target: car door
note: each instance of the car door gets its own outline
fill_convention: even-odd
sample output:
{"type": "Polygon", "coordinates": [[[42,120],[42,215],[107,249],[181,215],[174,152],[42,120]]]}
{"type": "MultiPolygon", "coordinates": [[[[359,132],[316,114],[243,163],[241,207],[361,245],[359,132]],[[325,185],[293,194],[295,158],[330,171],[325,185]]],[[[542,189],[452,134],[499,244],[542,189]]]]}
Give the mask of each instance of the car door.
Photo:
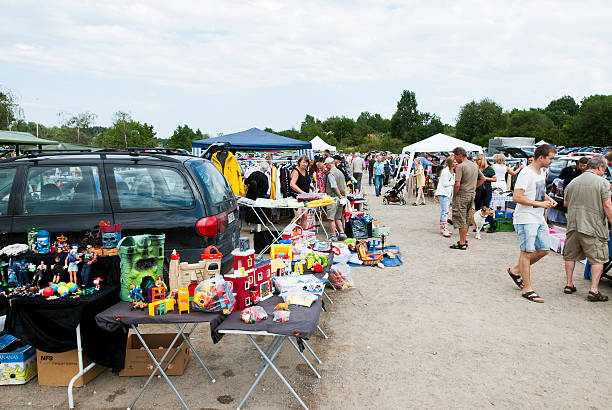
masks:
{"type": "Polygon", "coordinates": [[[14,166],[10,167],[0,167],[0,246],[4,247],[10,244],[11,239],[10,234],[12,227],[14,204],[13,204],[15,196],[13,192],[16,185],[14,182],[18,174],[17,172],[18,168],[14,166]]]}
{"type": "Polygon", "coordinates": [[[105,182],[103,178],[101,164],[91,163],[72,163],[52,164],[31,162],[23,170],[24,177],[15,202],[15,214],[13,218],[12,235],[18,242],[25,243],[27,229],[33,227],[39,227],[50,232],[52,242],[58,236],[63,235],[67,236],[69,244],[76,243],[81,244],[87,232],[94,230],[100,221],[110,221],[112,216],[105,182]]]}

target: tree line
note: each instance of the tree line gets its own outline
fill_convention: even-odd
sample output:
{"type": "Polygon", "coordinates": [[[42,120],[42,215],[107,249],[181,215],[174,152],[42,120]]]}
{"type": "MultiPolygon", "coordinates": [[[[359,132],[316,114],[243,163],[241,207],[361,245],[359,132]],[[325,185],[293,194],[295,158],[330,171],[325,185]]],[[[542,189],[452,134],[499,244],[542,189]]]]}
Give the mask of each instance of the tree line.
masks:
{"type": "MultiPolygon", "coordinates": [[[[607,145],[612,143],[612,95],[595,95],[584,98],[579,104],[570,95],[553,100],[544,108],[515,109],[505,112],[501,105],[490,99],[469,102],[461,107],[455,125],[444,124],[436,114],[419,111],[415,93],[404,89],[396,105],[396,111],[390,118],[364,111],[355,119],[344,116],[334,116],[321,120],[307,114],[298,129],[276,130],[265,127],[266,131],[302,140],[310,140],[317,136],[345,151],[360,151],[381,150],[400,152],[403,147],[438,133],[444,133],[486,147],[490,138],[499,137],[532,137],[560,145],[570,146],[607,145]]],[[[29,132],[42,138],[68,143],[100,147],[114,148],[163,146],[191,150],[191,141],[210,137],[198,129],[194,130],[185,124],[177,127],[169,138],[159,138],[151,125],[139,122],[123,111],[117,111],[110,126],[95,125],[96,115],[89,112],[76,114],[58,113],[61,124],[48,127],[34,122],[26,122],[22,110],[10,90],[0,90],[0,129],[29,132]]]]}

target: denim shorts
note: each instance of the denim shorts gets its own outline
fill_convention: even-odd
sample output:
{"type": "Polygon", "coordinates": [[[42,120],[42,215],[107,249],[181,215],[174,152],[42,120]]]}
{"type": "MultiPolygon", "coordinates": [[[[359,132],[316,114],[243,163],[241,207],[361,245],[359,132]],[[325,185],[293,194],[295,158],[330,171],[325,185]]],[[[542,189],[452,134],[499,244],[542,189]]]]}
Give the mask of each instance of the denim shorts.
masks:
{"type": "Polygon", "coordinates": [[[515,224],[514,227],[518,234],[520,242],[520,250],[528,253],[532,253],[536,250],[550,250],[550,243],[551,243],[548,225],[545,223],[540,224],[534,223],[528,224],[515,224]]]}

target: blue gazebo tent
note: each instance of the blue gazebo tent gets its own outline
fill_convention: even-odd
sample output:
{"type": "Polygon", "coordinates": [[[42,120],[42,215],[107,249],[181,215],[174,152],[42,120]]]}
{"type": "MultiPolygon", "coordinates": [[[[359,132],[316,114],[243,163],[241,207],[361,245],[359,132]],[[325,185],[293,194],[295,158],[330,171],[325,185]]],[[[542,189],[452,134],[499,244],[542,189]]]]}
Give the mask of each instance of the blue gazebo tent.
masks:
{"type": "Polygon", "coordinates": [[[192,142],[192,151],[193,155],[199,156],[204,150],[214,143],[221,142],[226,142],[230,144],[229,148],[233,150],[246,151],[283,150],[310,150],[312,146],[311,142],[298,140],[271,133],[256,128],[252,128],[247,130],[222,136],[198,140],[192,142]]]}

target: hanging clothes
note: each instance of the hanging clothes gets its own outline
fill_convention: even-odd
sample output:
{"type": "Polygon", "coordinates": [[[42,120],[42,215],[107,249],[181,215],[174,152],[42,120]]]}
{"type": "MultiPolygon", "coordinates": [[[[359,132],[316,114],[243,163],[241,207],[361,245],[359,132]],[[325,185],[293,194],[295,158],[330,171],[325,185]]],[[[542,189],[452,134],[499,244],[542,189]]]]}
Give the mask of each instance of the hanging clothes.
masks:
{"type": "Polygon", "coordinates": [[[218,151],[213,154],[211,158],[212,163],[218,168],[227,180],[235,195],[243,196],[245,195],[240,166],[236,158],[231,152],[225,151],[218,151]]]}
{"type": "MultiPolygon", "coordinates": [[[[267,196],[268,188],[268,178],[262,171],[256,170],[244,181],[247,188],[246,197],[255,200],[258,198],[264,198],[267,196]]],[[[263,217],[264,208],[255,207],[257,208],[246,207],[245,212],[245,221],[248,223],[261,223],[261,222],[256,213],[258,213],[261,218],[265,220],[264,215],[263,217]]]]}

